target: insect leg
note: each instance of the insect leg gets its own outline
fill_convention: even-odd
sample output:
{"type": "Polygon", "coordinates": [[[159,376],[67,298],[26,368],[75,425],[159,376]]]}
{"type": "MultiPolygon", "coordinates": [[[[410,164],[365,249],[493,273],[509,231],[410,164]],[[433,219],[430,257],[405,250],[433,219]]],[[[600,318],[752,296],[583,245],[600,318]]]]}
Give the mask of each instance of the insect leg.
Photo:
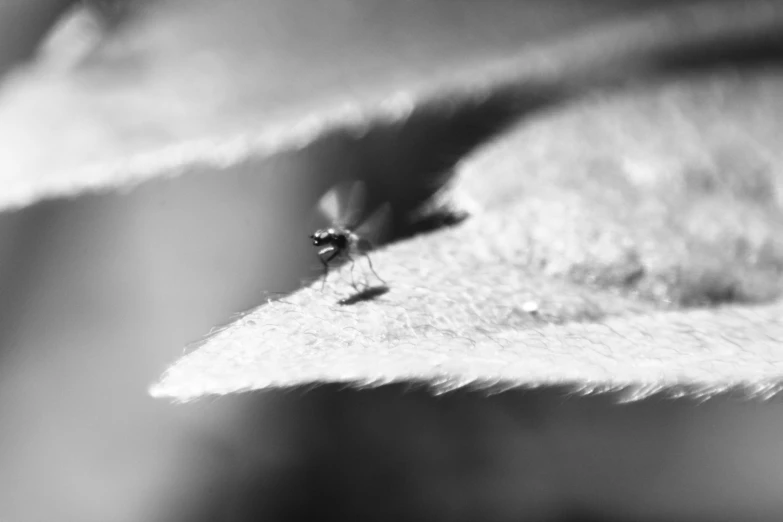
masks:
{"type": "Polygon", "coordinates": [[[368,253],[364,251],[363,255],[367,258],[369,266],[371,270],[378,280],[380,280],[382,283],[387,284],[386,281],[381,278],[375,270],[372,263],[371,259],[368,253]]]}
{"type": "Polygon", "coordinates": [[[329,266],[327,261],[319,254],[319,259],[323,265],[324,267],[324,273],[322,279],[322,286],[321,291],[323,291],[325,287],[325,283],[328,277],[329,266]]]}
{"type": "Polygon", "coordinates": [[[328,277],[329,267],[329,263],[336,257],[340,254],[340,250],[333,247],[327,247],[318,252],[319,261],[320,260],[324,267],[324,275],[322,281],[322,292],[324,288],[326,280],[328,277]],[[329,255],[325,257],[325,254],[329,254],[329,255]]]}
{"type": "Polygon", "coordinates": [[[354,273],[355,261],[353,257],[348,254],[347,256],[349,260],[350,258],[351,264],[351,269],[350,269],[352,285],[353,289],[358,291],[358,289],[356,285],[354,277],[354,273]]]}

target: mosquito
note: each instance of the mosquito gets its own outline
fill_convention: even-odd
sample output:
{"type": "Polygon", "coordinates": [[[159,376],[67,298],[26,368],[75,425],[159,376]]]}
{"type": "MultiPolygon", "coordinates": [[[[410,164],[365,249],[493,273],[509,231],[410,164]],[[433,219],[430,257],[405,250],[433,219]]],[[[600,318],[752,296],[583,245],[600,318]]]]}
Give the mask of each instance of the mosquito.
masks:
{"type": "Polygon", "coordinates": [[[330,263],[346,259],[351,262],[351,283],[354,289],[359,290],[352,276],[355,263],[354,255],[362,255],[366,257],[371,270],[379,281],[386,283],[375,270],[368,253],[381,237],[388,222],[389,204],[385,202],[364,220],[365,189],[363,181],[356,181],[349,185],[338,184],[323,195],[318,204],[319,212],[333,224],[329,227],[316,230],[310,237],[314,246],[319,247],[318,256],[324,268],[322,291],[329,273],[330,263]]]}

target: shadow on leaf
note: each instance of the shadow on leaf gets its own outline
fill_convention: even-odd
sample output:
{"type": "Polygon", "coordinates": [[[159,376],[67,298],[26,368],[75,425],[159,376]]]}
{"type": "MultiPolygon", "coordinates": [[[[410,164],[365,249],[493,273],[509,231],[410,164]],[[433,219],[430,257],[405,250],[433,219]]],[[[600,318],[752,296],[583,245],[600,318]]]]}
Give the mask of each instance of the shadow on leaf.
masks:
{"type": "Polygon", "coordinates": [[[368,287],[346,298],[339,301],[338,304],[345,306],[356,304],[360,302],[369,301],[387,293],[389,291],[389,287],[385,285],[379,285],[381,286],[368,287]]]}

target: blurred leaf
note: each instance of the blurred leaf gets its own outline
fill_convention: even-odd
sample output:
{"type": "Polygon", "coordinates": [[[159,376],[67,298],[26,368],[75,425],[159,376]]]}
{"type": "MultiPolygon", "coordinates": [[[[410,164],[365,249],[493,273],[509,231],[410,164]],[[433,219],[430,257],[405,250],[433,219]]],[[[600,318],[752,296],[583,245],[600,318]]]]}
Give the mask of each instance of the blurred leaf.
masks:
{"type": "Polygon", "coordinates": [[[715,8],[709,4],[658,12],[652,8],[671,3],[663,0],[629,2],[496,2],[421,3],[352,1],[317,3],[286,0],[207,2],[149,1],[130,9],[123,24],[100,23],[95,12],[71,11],[71,20],[57,25],[64,33],[47,38],[58,45],[40,48],[38,59],[21,67],[0,85],[0,209],[21,207],[45,198],[72,197],[86,192],[114,190],[204,167],[216,170],[248,159],[300,148],[341,126],[359,134],[384,122],[405,122],[413,108],[436,96],[444,103],[437,109],[445,113],[495,91],[499,83],[539,82],[538,91],[554,91],[559,98],[570,88],[585,89],[585,82],[606,82],[608,78],[591,76],[598,71],[628,79],[626,68],[672,66],[673,58],[693,56],[681,50],[688,41],[710,45],[716,40],[764,41],[764,35],[780,33],[774,5],[758,2],[715,8]],[[664,52],[653,61],[651,48],[664,52]],[[601,66],[619,60],[623,65],[601,66]]]}

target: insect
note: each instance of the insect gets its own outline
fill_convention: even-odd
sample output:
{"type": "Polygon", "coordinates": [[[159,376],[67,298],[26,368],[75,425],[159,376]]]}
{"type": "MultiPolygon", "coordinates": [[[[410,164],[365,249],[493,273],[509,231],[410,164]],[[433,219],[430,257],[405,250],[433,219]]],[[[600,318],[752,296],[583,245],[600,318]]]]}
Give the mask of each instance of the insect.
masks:
{"type": "Polygon", "coordinates": [[[357,181],[349,185],[337,185],[324,195],[318,203],[319,212],[333,224],[329,227],[316,230],[310,237],[314,246],[319,247],[318,256],[324,268],[322,284],[323,290],[329,271],[330,263],[347,259],[351,262],[352,287],[358,288],[353,278],[353,271],[355,264],[354,255],[362,255],[366,257],[371,270],[378,280],[385,283],[375,270],[368,253],[381,237],[388,222],[389,207],[388,203],[382,205],[363,221],[365,193],[364,183],[357,181]]]}

